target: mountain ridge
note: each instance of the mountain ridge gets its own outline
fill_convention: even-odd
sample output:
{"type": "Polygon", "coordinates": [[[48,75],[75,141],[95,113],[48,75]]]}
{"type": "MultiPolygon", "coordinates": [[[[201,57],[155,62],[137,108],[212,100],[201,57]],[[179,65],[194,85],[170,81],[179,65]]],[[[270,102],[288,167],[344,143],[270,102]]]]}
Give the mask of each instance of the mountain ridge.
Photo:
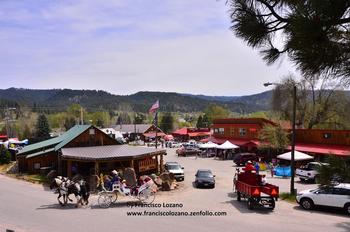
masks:
{"type": "Polygon", "coordinates": [[[126,111],[147,112],[149,108],[158,98],[160,102],[160,107],[162,111],[183,112],[191,112],[202,111],[210,104],[216,104],[224,107],[234,112],[243,112],[247,113],[259,110],[269,110],[272,90],[256,94],[243,96],[218,96],[196,95],[184,93],[153,91],[140,91],[133,94],[125,95],[116,95],[103,90],[87,90],[65,89],[34,89],[16,88],[12,87],[7,89],[0,89],[0,100],[3,102],[16,102],[19,106],[49,108],[55,111],[63,111],[71,104],[77,103],[90,110],[107,110],[111,109],[115,110],[126,111]]]}

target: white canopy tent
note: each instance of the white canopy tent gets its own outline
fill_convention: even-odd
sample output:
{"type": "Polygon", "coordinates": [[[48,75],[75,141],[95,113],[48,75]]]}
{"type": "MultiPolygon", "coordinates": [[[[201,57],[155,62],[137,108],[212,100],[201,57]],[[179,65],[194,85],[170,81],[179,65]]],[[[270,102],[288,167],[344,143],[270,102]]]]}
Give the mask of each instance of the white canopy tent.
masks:
{"type": "Polygon", "coordinates": [[[217,144],[210,141],[209,142],[204,144],[200,144],[199,147],[200,148],[204,149],[217,148],[218,145],[217,144]]]}
{"type": "MultiPolygon", "coordinates": [[[[294,160],[296,161],[309,160],[314,159],[314,157],[298,151],[295,151],[294,156],[294,160]]],[[[277,156],[278,159],[289,160],[291,160],[291,151],[289,152],[287,152],[277,156]]]]}
{"type": "Polygon", "coordinates": [[[227,141],[222,144],[217,146],[218,149],[226,149],[224,150],[231,149],[235,149],[240,147],[238,146],[234,144],[233,144],[227,140],[227,141]]]}

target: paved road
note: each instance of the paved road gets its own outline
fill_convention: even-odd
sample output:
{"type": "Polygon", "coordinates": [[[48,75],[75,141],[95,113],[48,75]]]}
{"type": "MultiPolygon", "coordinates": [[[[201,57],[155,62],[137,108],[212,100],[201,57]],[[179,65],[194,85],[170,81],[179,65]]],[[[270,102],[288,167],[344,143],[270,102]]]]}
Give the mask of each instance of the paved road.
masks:
{"type": "MultiPolygon", "coordinates": [[[[350,231],[350,221],[348,216],[335,212],[331,213],[324,211],[314,211],[308,212],[301,209],[296,204],[292,204],[282,201],[278,201],[275,211],[261,210],[249,211],[243,202],[237,202],[232,194],[232,178],[234,169],[232,161],[224,161],[211,159],[188,157],[176,157],[171,149],[165,160],[178,161],[185,167],[185,181],[180,183],[181,189],[173,191],[160,193],[154,202],[158,204],[169,203],[183,204],[183,207],[172,208],[166,207],[135,208],[131,209],[127,203],[128,199],[122,199],[119,203],[108,209],[101,209],[96,206],[96,197],[92,197],[90,207],[75,209],[73,205],[63,208],[58,205],[54,194],[41,186],[13,179],[0,175],[0,232],[8,228],[17,231],[104,231],[169,231],[254,231],[287,232],[312,231],[325,232],[350,231]],[[228,216],[196,216],[192,217],[178,216],[159,217],[155,216],[127,216],[127,212],[144,212],[145,210],[166,212],[170,210],[183,212],[200,211],[219,211],[226,212],[228,216]],[[217,177],[217,185],[215,189],[193,189],[192,184],[195,171],[199,168],[211,168],[217,177]]],[[[289,179],[268,178],[268,181],[278,184],[283,191],[288,191],[289,179]]],[[[297,189],[306,189],[315,186],[296,183],[297,189]]]]}

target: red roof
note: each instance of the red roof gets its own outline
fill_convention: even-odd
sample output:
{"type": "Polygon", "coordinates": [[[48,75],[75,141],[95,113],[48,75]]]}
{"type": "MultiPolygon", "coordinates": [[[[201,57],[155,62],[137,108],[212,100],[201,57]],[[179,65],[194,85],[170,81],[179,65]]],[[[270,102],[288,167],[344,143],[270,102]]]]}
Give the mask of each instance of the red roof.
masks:
{"type": "MultiPolygon", "coordinates": [[[[325,155],[329,154],[333,154],[339,156],[350,156],[350,146],[335,145],[317,144],[311,144],[301,143],[297,143],[295,147],[295,150],[303,152],[315,153],[320,154],[325,154],[325,155]]],[[[289,145],[288,149],[290,150],[291,148],[289,145]]]]}
{"type": "Polygon", "coordinates": [[[179,129],[173,132],[172,134],[175,135],[189,135],[191,137],[201,136],[205,136],[210,135],[210,130],[206,128],[191,128],[185,127],[180,129],[179,129]]]}
{"type": "Polygon", "coordinates": [[[193,137],[204,136],[210,136],[210,132],[191,132],[193,133],[188,133],[189,135],[189,137],[193,137]]]}
{"type": "MultiPolygon", "coordinates": [[[[151,138],[156,137],[156,133],[155,132],[153,133],[144,133],[143,135],[146,137],[150,137],[151,138]]],[[[157,132],[157,137],[161,137],[165,136],[165,133],[159,132],[158,134],[157,132]]]]}
{"type": "Polygon", "coordinates": [[[188,131],[187,129],[189,129],[185,127],[180,129],[179,129],[173,132],[172,134],[185,135],[187,135],[188,131]]]}

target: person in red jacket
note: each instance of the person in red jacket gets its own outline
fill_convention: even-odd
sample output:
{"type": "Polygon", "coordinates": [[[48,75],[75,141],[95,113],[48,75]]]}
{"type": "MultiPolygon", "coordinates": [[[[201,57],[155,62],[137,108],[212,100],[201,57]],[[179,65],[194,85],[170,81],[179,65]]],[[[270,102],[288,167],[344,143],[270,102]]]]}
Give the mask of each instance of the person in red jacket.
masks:
{"type": "Polygon", "coordinates": [[[256,171],[256,170],[254,166],[251,161],[249,161],[245,164],[247,165],[242,169],[247,172],[256,171]]]}

